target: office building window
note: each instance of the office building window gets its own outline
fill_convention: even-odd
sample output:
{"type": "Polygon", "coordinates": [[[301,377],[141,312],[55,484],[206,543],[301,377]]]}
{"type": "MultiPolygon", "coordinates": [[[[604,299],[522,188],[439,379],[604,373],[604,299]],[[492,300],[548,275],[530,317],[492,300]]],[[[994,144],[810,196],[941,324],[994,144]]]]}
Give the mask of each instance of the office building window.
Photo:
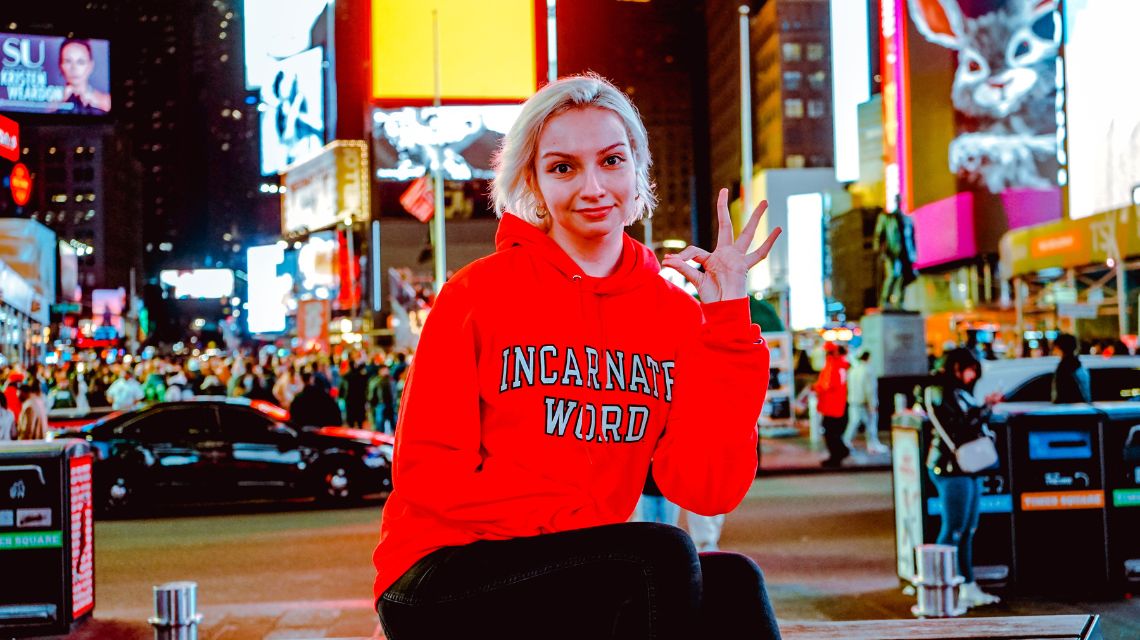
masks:
{"type": "Polygon", "coordinates": [[[823,59],[824,53],[824,48],[822,44],[818,43],[809,43],[807,46],[807,59],[810,61],[819,61],[823,59]]]}
{"type": "Polygon", "coordinates": [[[826,72],[822,71],[817,71],[812,73],[808,77],[810,89],[818,91],[825,89],[825,84],[827,80],[826,72]]]}
{"type": "Polygon", "coordinates": [[[782,46],[782,52],[783,60],[787,62],[799,62],[802,58],[802,48],[800,43],[784,43],[782,46]]]}
{"type": "Polygon", "coordinates": [[[785,115],[786,118],[802,118],[804,114],[804,107],[803,100],[799,99],[787,99],[784,101],[785,115]]]}
{"type": "Polygon", "coordinates": [[[823,101],[819,100],[810,100],[808,103],[808,118],[822,118],[825,114],[825,106],[823,101]]]}
{"type": "Polygon", "coordinates": [[[802,73],[799,71],[785,71],[783,74],[783,78],[784,90],[791,91],[795,91],[799,90],[802,82],[802,73]]]}

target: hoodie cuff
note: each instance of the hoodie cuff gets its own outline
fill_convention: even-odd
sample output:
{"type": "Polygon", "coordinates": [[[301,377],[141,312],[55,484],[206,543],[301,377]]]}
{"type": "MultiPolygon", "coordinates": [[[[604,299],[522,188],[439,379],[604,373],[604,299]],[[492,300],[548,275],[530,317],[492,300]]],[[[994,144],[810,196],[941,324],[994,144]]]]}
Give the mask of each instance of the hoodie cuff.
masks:
{"type": "Polygon", "coordinates": [[[701,303],[701,307],[704,318],[703,330],[711,333],[729,342],[762,343],[761,329],[758,325],[751,323],[749,302],[748,298],[735,299],[710,303],[701,303]]]}

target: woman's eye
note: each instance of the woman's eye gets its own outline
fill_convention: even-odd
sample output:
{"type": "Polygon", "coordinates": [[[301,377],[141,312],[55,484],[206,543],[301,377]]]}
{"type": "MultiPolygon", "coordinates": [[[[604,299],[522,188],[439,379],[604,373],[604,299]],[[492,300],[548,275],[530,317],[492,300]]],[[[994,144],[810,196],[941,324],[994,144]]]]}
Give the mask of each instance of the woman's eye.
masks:
{"type": "Polygon", "coordinates": [[[570,172],[570,165],[566,163],[559,163],[552,166],[549,171],[552,173],[564,174],[570,172]]]}
{"type": "Polygon", "coordinates": [[[625,159],[618,155],[612,155],[604,158],[603,164],[607,166],[615,166],[621,164],[625,159]]]}

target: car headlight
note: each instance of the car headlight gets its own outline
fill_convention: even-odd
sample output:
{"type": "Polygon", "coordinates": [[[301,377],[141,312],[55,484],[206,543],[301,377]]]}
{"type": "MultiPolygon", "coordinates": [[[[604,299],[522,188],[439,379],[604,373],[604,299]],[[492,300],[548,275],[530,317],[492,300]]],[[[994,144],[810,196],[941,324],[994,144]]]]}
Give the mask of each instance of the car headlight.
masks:
{"type": "Polygon", "coordinates": [[[366,449],[364,460],[365,465],[370,468],[377,468],[389,466],[391,462],[394,448],[390,445],[384,444],[382,445],[371,446],[366,449]]]}

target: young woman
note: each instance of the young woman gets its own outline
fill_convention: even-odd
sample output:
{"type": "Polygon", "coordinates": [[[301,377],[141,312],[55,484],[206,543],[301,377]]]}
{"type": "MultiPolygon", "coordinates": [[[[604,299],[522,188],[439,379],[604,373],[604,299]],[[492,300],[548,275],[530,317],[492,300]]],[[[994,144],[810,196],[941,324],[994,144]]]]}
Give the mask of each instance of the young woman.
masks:
{"type": "Polygon", "coordinates": [[[996,392],[987,396],[981,405],[974,400],[972,389],[981,375],[981,365],[972,351],[966,348],[957,348],[946,353],[939,377],[939,386],[932,388],[926,395],[926,411],[941,429],[934,429],[927,461],[928,473],[937,490],[942,509],[941,529],[936,543],[957,546],[959,570],[966,582],[960,587],[960,602],[968,607],[996,604],[1001,598],[982,591],[974,580],[972,553],[973,538],[979,522],[982,478],[959,468],[951,446],[941,434],[945,432],[955,448],[989,433],[987,426],[991,407],[1001,400],[1001,394],[996,392]]]}
{"type": "Polygon", "coordinates": [[[767,386],[769,355],[757,326],[750,324],[745,273],[767,256],[779,229],[754,251],[748,251],[766,205],[760,205],[734,240],[724,189],[718,200],[719,233],[715,252],[690,247],[664,260],[696,286],[702,303],[663,279],[654,253],[624,234],[624,227],[651,213],[654,205],[646,132],[635,108],[621,91],[597,76],[577,76],[550,83],[528,100],[497,155],[494,197],[501,219],[494,254],[459,270],[444,286],[426,322],[403,396],[397,428],[393,491],[384,509],[380,540],[375,553],[377,609],[388,638],[779,638],[759,568],[741,554],[699,554],[683,530],[656,523],[628,523],[653,461],[653,477],[665,497],[691,512],[710,515],[731,512],[750,488],[756,471],[756,425],[767,386]]]}

